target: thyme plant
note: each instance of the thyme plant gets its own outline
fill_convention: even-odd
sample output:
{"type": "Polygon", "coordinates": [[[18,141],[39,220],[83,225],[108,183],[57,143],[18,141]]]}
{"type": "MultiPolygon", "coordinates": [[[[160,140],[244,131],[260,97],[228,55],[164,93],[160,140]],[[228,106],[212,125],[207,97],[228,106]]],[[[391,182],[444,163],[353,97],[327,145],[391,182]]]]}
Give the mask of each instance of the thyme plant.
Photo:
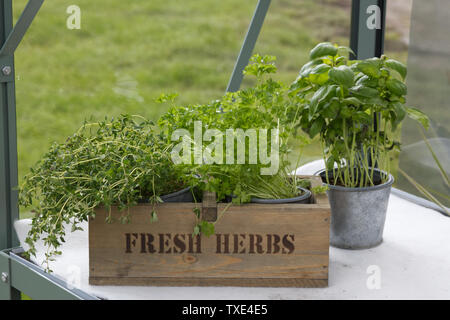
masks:
{"type": "Polygon", "coordinates": [[[72,225],[72,232],[80,229],[79,223],[95,216],[95,208],[102,205],[111,211],[105,222],[112,223],[111,206],[118,206],[122,213],[119,221],[126,224],[131,218],[127,209],[141,201],[153,204],[153,209],[149,214],[149,220],[154,221],[158,220],[154,208],[157,203],[162,202],[160,196],[177,191],[186,186],[189,175],[182,174],[179,167],[175,167],[170,157],[171,146],[164,135],[156,131],[153,123],[139,116],[124,115],[116,119],[101,121],[97,123],[86,123],[74,134],[62,143],[55,143],[24,179],[20,187],[20,197],[19,201],[22,206],[31,207],[35,213],[26,242],[30,247],[27,253],[36,255],[35,242],[41,238],[48,249],[45,257],[47,266],[53,255],[61,253],[57,249],[64,241],[65,234],[64,223],[72,225]]]}

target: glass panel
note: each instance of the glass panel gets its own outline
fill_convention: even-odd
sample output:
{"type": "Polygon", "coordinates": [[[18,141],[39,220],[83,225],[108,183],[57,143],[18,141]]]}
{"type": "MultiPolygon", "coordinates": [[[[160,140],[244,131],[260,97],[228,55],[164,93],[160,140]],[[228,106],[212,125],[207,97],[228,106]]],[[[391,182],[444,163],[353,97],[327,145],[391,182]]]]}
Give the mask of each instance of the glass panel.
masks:
{"type": "MultiPolygon", "coordinates": [[[[16,70],[19,176],[23,177],[54,141],[61,142],[75,131],[85,119],[99,119],[116,116],[122,113],[140,114],[155,121],[168,107],[152,102],[162,92],[179,92],[178,103],[205,103],[221,96],[224,92],[256,5],[257,1],[226,0],[222,1],[201,0],[191,1],[169,0],[135,1],[106,0],[84,1],[78,4],[81,14],[80,29],[72,29],[75,21],[70,17],[75,13],[69,9],[74,5],[73,0],[46,1],[16,54],[16,70]]],[[[350,23],[350,0],[281,0],[272,2],[254,52],[278,56],[279,73],[276,78],[288,83],[295,79],[302,64],[306,62],[309,51],[316,43],[323,41],[335,41],[348,46],[350,23]]],[[[307,161],[322,156],[316,143],[302,160],[307,161]]],[[[27,0],[15,0],[15,18],[17,19],[27,0]]],[[[251,83],[247,79],[242,86],[247,86],[251,83]]]]}
{"type": "MultiPolygon", "coordinates": [[[[299,70],[309,59],[309,52],[317,43],[327,41],[334,42],[344,46],[349,46],[351,13],[351,0],[272,0],[267,16],[255,49],[255,53],[273,55],[277,57],[278,72],[276,79],[288,85],[297,78],[299,70]]],[[[299,159],[300,150],[298,145],[292,145],[293,152],[290,158],[291,163],[294,168],[298,160],[303,164],[318,159],[322,159],[322,150],[318,140],[303,148],[299,159]]],[[[244,78],[243,87],[250,85],[252,81],[244,78]]]]}
{"type": "MultiPolygon", "coordinates": [[[[450,175],[450,114],[449,110],[450,98],[450,38],[448,33],[450,29],[450,2],[445,0],[430,0],[426,1],[413,1],[410,42],[408,60],[408,104],[418,108],[428,114],[431,119],[431,126],[426,135],[429,139],[430,144],[447,175],[450,175]]],[[[450,189],[443,177],[436,162],[422,137],[419,129],[415,122],[407,120],[402,129],[403,150],[400,155],[400,168],[435,195],[444,205],[449,206],[450,202],[444,195],[450,196],[450,189]]],[[[398,179],[398,187],[414,194],[421,195],[400,173],[398,179]]]]}

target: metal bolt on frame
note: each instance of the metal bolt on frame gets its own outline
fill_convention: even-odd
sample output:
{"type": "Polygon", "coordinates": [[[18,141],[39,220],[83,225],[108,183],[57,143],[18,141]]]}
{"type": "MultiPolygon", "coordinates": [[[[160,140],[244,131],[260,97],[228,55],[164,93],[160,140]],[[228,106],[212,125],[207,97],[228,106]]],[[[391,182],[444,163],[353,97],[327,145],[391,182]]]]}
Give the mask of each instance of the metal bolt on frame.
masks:
{"type": "Polygon", "coordinates": [[[4,66],[2,69],[2,71],[3,75],[7,76],[11,74],[12,70],[11,66],[4,66]]]}
{"type": "Polygon", "coordinates": [[[7,272],[2,272],[1,277],[1,281],[5,283],[9,282],[8,281],[9,276],[7,272]]]}

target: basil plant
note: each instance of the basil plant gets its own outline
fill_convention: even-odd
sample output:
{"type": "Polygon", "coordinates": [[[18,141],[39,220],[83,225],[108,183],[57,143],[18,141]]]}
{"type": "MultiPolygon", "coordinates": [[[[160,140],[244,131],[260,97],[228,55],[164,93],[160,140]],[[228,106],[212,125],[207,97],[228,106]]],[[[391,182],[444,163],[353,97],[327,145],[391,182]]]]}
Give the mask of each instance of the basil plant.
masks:
{"type": "Polygon", "coordinates": [[[427,129],[429,120],[420,110],[405,106],[407,90],[405,83],[407,68],[401,63],[385,56],[363,60],[349,60],[348,55],[353,54],[349,48],[327,43],[320,43],[310,53],[310,61],[301,68],[299,76],[290,88],[291,97],[302,107],[298,126],[312,138],[319,136],[327,169],[326,174],[327,183],[349,187],[362,187],[373,186],[387,181],[390,171],[389,152],[400,148],[399,136],[395,131],[407,115],[418,121],[427,129]],[[381,181],[374,180],[374,171],[378,167],[381,171],[381,181]]]}

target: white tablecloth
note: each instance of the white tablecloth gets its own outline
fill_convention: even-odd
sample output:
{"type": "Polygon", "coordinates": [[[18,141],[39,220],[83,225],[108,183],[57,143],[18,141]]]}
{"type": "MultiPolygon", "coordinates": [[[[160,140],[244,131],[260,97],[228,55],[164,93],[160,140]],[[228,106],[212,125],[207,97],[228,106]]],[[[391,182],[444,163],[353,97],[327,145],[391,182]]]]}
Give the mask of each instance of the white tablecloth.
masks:
{"type": "MultiPolygon", "coordinates": [[[[88,225],[84,224],[84,231],[78,231],[69,235],[62,249],[63,254],[50,266],[56,275],[65,279],[71,284],[89,293],[108,299],[278,299],[450,299],[450,219],[435,211],[421,207],[391,194],[389,203],[383,242],[380,246],[372,249],[355,251],[330,248],[329,287],[320,289],[298,288],[251,288],[229,287],[164,287],[92,286],[88,284],[88,225]]],[[[22,245],[25,249],[24,240],[29,229],[30,219],[16,221],[15,226],[22,245]]],[[[37,262],[42,261],[45,250],[39,243],[37,262]]],[[[311,169],[306,167],[301,173],[308,174],[311,169]]]]}

